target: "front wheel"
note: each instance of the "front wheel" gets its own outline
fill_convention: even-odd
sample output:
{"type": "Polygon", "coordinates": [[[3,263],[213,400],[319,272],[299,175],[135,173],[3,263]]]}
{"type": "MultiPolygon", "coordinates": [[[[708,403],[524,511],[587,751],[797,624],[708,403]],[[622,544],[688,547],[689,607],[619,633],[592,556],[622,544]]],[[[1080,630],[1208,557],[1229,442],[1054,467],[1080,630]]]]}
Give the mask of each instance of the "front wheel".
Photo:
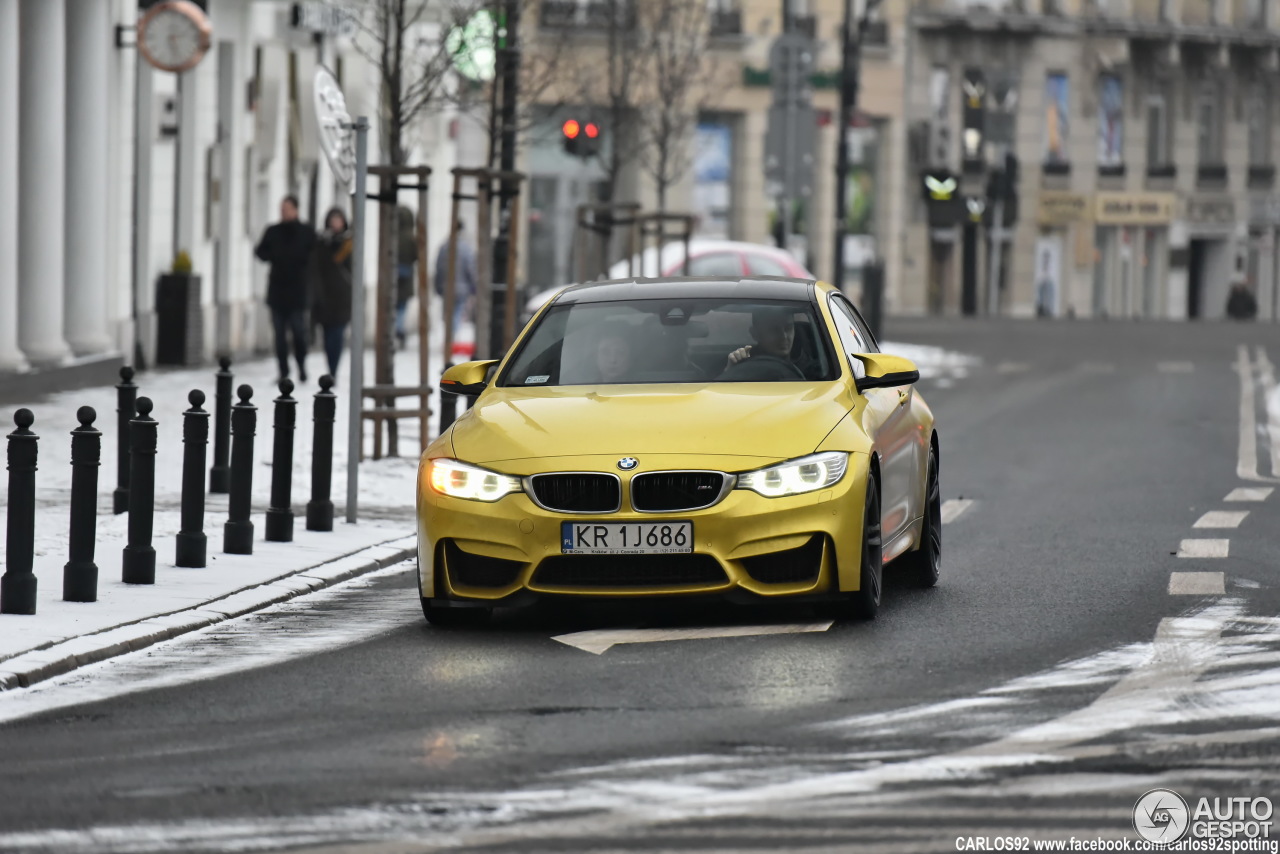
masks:
{"type": "Polygon", "coordinates": [[[868,620],[876,618],[880,604],[883,566],[881,512],[878,485],[874,477],[868,473],[862,530],[862,542],[859,552],[860,562],[859,589],[855,592],[843,595],[836,601],[819,607],[819,613],[827,617],[839,620],[853,619],[868,620]]]}
{"type": "Polygon", "coordinates": [[[916,550],[904,554],[897,560],[904,579],[916,587],[927,588],[935,586],[939,580],[942,529],[941,506],[937,453],[931,447],[929,455],[925,491],[926,498],[921,530],[920,545],[916,550]]]}

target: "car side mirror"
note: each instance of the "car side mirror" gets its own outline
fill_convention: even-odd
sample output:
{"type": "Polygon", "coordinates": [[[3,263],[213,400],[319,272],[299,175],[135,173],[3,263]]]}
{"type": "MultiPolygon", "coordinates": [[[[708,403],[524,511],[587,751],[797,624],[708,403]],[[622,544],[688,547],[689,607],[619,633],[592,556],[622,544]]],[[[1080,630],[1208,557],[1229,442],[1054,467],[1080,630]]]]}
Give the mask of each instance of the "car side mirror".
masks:
{"type": "Polygon", "coordinates": [[[442,375],[439,387],[442,392],[472,397],[477,396],[487,388],[489,371],[498,364],[498,360],[485,360],[481,361],[473,361],[451,366],[442,375]]]}
{"type": "Polygon", "coordinates": [[[887,388],[913,384],[919,380],[920,376],[918,369],[910,359],[881,353],[851,354],[852,357],[862,362],[865,368],[866,377],[855,377],[855,386],[859,394],[873,388],[887,388]]]}

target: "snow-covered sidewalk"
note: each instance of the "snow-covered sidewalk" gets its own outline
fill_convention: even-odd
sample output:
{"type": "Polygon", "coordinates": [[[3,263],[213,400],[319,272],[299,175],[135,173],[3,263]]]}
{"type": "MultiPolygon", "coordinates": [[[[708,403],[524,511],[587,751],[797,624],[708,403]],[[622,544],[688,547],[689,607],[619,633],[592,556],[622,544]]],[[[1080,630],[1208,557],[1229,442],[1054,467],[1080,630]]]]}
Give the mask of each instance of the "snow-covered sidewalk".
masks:
{"type": "MultiPolygon", "coordinates": [[[[251,384],[258,409],[253,487],[254,555],[242,556],[222,553],[228,496],[206,494],[204,531],[208,539],[206,569],[175,568],[175,536],[179,529],[183,445],[181,413],[188,408],[187,392],[198,387],[207,394],[206,410],[212,410],[215,368],[144,371],[134,378],[140,396],[150,397],[159,423],[153,546],[157,556],[155,585],[128,585],[121,582],[122,553],[127,540],[128,514],[112,515],[112,493],[116,486],[116,393],[114,386],[61,393],[24,405],[35,413],[39,443],[34,571],[38,581],[36,615],[0,615],[0,689],[29,684],[101,658],[125,652],[411,556],[414,548],[414,493],[419,443],[417,422],[408,418],[400,424],[400,457],[364,461],[360,467],[360,517],[356,526],[345,523],[348,400],[343,394],[349,376],[345,358],[338,379],[331,497],[336,507],[334,532],[307,532],[304,513],[311,489],[313,402],[324,358],[314,351],[309,358],[309,382],[296,387],[297,419],[294,440],[292,506],[296,516],[293,543],[268,543],[263,540],[271,480],[273,401],[279,394],[273,357],[233,365],[234,385],[251,384]],[[69,432],[77,425],[75,411],[86,404],[95,408],[102,439],[95,560],[99,568],[97,603],[62,602],[62,575],[67,556],[71,476],[69,432]]],[[[416,340],[410,339],[409,348],[396,354],[397,385],[418,383],[416,340]]],[[[10,406],[0,414],[0,437],[12,430],[12,413],[23,406],[10,406]]],[[[7,490],[0,488],[0,518],[7,517],[7,490]]],[[[366,353],[365,380],[373,378],[373,354],[366,353]]],[[[372,451],[372,429],[365,425],[366,456],[372,451]]],[[[439,377],[439,356],[432,360],[432,385],[439,377]]],[[[6,544],[0,536],[0,569],[5,565],[6,544]]],[[[212,463],[212,437],[206,456],[206,471],[212,463]]],[[[432,410],[438,409],[438,394],[432,394],[432,410]]]]}

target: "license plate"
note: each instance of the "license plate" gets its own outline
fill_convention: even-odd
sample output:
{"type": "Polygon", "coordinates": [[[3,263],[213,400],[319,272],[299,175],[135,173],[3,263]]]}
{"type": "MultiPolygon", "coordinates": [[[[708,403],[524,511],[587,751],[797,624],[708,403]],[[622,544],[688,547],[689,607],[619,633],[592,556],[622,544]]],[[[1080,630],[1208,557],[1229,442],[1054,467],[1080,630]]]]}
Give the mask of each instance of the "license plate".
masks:
{"type": "Polygon", "coordinates": [[[562,522],[562,554],[622,555],[627,554],[672,554],[692,552],[693,539],[692,522],[630,523],[596,523],[562,522]]]}

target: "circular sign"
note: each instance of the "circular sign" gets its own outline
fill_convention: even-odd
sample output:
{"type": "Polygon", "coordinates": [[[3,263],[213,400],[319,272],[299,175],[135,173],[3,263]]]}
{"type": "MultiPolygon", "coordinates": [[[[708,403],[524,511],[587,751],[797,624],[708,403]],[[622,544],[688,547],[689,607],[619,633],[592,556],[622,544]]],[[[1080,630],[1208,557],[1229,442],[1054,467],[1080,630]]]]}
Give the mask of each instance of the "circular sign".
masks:
{"type": "Polygon", "coordinates": [[[314,82],[314,98],[320,145],[335,176],[344,184],[351,185],[355,175],[354,130],[350,127],[351,121],[346,108],[344,96],[336,78],[324,66],[316,70],[314,82]]]}
{"type": "Polygon", "coordinates": [[[496,63],[495,42],[495,26],[493,16],[486,10],[480,10],[470,17],[462,26],[452,28],[446,37],[445,46],[456,70],[465,77],[478,82],[486,82],[494,79],[496,63]]]}
{"type": "Polygon", "coordinates": [[[189,0],[163,0],[147,10],[137,23],[137,46],[142,57],[155,68],[176,73],[192,69],[210,49],[212,28],[207,16],[201,8],[189,0]]]}

